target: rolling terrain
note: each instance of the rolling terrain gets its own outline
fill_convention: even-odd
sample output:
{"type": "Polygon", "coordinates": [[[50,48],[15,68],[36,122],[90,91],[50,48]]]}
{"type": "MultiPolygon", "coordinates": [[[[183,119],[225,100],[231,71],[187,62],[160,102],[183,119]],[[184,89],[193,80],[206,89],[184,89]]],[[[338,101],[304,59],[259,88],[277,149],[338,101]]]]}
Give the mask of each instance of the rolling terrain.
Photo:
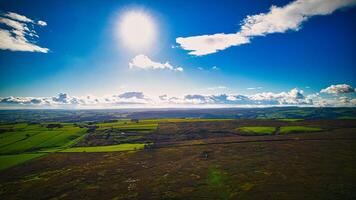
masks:
{"type": "Polygon", "coordinates": [[[356,157],[354,153],[356,145],[356,119],[313,119],[291,118],[260,119],[206,118],[167,118],[155,119],[120,118],[113,120],[78,122],[73,123],[55,122],[36,122],[2,123],[0,127],[0,199],[92,199],[99,196],[104,199],[278,199],[356,199],[355,187],[356,173],[356,157]]]}

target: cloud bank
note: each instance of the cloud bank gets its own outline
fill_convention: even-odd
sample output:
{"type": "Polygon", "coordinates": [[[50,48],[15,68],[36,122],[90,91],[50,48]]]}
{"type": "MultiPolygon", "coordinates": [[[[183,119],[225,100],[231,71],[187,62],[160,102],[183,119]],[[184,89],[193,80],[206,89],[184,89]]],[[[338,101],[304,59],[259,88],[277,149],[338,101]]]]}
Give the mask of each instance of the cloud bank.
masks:
{"type": "Polygon", "coordinates": [[[332,85],[326,88],[321,90],[320,92],[322,93],[333,94],[343,94],[352,93],[356,92],[356,89],[349,85],[345,84],[339,84],[337,85],[332,85]]]}
{"type": "Polygon", "coordinates": [[[52,97],[10,97],[0,98],[0,106],[15,106],[20,105],[24,106],[51,107],[60,107],[67,106],[71,107],[84,106],[91,106],[93,107],[122,105],[141,104],[148,104],[152,101],[141,92],[127,92],[117,95],[111,95],[100,97],[90,96],[92,95],[77,97],[79,96],[70,96],[65,93],[60,93],[56,96],[52,97]]]}
{"type": "Polygon", "coordinates": [[[5,24],[4,28],[0,28],[0,49],[4,50],[17,51],[22,51],[37,52],[46,53],[50,50],[48,48],[44,48],[39,46],[35,43],[35,39],[38,39],[39,37],[34,29],[35,25],[42,26],[46,26],[47,24],[46,22],[41,20],[37,21],[37,22],[23,15],[11,12],[5,13],[0,13],[0,24],[5,24]]]}
{"type": "Polygon", "coordinates": [[[162,63],[153,61],[148,57],[146,55],[140,54],[136,56],[135,56],[129,64],[129,67],[132,68],[149,69],[153,70],[160,69],[165,69],[182,72],[184,68],[180,67],[176,67],[172,66],[169,62],[162,63]]]}
{"type": "Polygon", "coordinates": [[[110,108],[133,107],[189,107],[193,106],[198,107],[234,107],[289,106],[349,106],[353,107],[356,106],[356,98],[336,95],[329,95],[330,98],[321,97],[318,93],[305,96],[303,91],[295,88],[289,91],[277,93],[269,92],[262,92],[251,95],[235,94],[204,95],[200,94],[190,94],[180,97],[161,95],[157,97],[150,97],[141,92],[127,92],[120,94],[109,95],[100,97],[90,96],[71,96],[65,93],[60,93],[56,96],[52,97],[0,97],[0,108],[28,107],[31,108],[35,107],[66,108],[110,108]]]}
{"type": "Polygon", "coordinates": [[[223,33],[219,33],[211,35],[205,35],[186,37],[179,37],[175,39],[182,49],[189,51],[190,52],[187,54],[199,56],[215,53],[218,51],[223,50],[232,46],[237,46],[249,43],[253,37],[262,36],[274,33],[283,33],[290,30],[295,31],[300,30],[303,22],[314,16],[323,15],[328,15],[341,8],[356,5],[356,0],[297,0],[282,7],[272,6],[271,5],[270,12],[247,16],[243,21],[239,32],[227,34],[223,33]]]}

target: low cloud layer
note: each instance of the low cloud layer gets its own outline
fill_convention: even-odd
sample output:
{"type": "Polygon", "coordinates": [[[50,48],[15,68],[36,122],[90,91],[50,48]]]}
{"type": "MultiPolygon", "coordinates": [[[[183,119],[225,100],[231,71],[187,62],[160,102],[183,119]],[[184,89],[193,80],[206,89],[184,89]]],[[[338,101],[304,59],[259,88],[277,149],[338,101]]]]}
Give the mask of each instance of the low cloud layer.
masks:
{"type": "Polygon", "coordinates": [[[180,67],[176,67],[172,66],[169,62],[162,63],[153,61],[148,57],[146,55],[140,54],[136,56],[135,56],[129,64],[129,67],[132,68],[137,68],[151,70],[161,69],[165,69],[182,72],[184,68],[180,67]]]}
{"type": "Polygon", "coordinates": [[[36,52],[47,53],[50,49],[38,46],[35,42],[39,37],[34,29],[35,26],[46,26],[47,24],[46,22],[41,20],[37,21],[37,22],[23,15],[11,12],[5,13],[0,13],[0,24],[4,24],[3,28],[0,28],[0,49],[4,50],[17,51],[23,51],[36,52]]]}
{"type": "Polygon", "coordinates": [[[141,92],[128,92],[120,94],[110,95],[101,97],[89,96],[71,96],[65,93],[61,93],[53,97],[0,97],[0,107],[52,107],[56,108],[69,107],[107,108],[118,107],[186,107],[194,106],[199,107],[211,106],[209,107],[249,107],[272,106],[352,106],[352,107],[356,106],[356,99],[354,96],[334,95],[328,95],[331,97],[322,97],[319,93],[307,95],[305,95],[303,91],[295,88],[289,91],[277,93],[269,92],[262,92],[251,95],[233,94],[206,95],[198,94],[189,94],[182,97],[178,97],[165,95],[161,95],[157,97],[149,97],[141,92]]]}
{"type": "Polygon", "coordinates": [[[148,104],[152,101],[141,92],[127,92],[117,95],[112,95],[100,97],[90,96],[91,95],[78,97],[79,96],[70,96],[65,93],[60,93],[56,96],[52,97],[10,97],[0,98],[0,106],[16,106],[20,105],[25,106],[41,106],[48,107],[75,106],[92,106],[94,107],[107,106],[124,105],[139,104],[137,105],[148,104]]]}
{"type": "Polygon", "coordinates": [[[333,94],[341,94],[354,93],[356,90],[356,89],[349,85],[345,84],[339,84],[337,85],[332,85],[326,88],[321,90],[320,92],[322,93],[333,94]]]}
{"type": "Polygon", "coordinates": [[[219,33],[211,35],[205,35],[186,37],[179,37],[175,39],[182,49],[189,51],[189,54],[199,56],[215,53],[218,51],[223,50],[232,46],[237,46],[249,43],[253,37],[262,36],[274,33],[283,33],[290,30],[295,31],[300,30],[303,22],[314,16],[323,15],[328,15],[341,8],[356,5],[356,0],[297,0],[282,7],[271,6],[269,13],[259,13],[261,14],[247,16],[243,21],[239,32],[227,34],[223,33],[219,33]]]}

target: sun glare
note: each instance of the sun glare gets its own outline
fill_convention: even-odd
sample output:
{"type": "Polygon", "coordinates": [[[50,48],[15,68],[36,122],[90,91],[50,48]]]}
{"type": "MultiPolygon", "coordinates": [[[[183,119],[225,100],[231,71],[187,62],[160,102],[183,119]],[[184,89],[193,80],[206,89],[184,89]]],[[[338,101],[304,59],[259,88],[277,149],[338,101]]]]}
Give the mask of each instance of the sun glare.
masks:
{"type": "Polygon", "coordinates": [[[129,48],[132,50],[138,51],[149,48],[153,42],[155,38],[156,34],[156,28],[153,20],[151,16],[141,11],[129,11],[122,16],[120,20],[119,27],[119,32],[121,41],[129,48]]]}

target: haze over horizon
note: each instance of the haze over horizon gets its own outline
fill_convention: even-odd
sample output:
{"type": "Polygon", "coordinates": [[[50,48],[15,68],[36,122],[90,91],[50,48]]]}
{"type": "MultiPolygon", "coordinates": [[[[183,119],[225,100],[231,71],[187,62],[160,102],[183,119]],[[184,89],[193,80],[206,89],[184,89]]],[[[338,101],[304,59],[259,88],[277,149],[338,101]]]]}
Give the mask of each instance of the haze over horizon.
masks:
{"type": "Polygon", "coordinates": [[[70,4],[57,1],[21,1],[0,1],[0,109],[11,108],[182,108],[294,106],[356,107],[355,70],[355,8],[356,0],[277,0],[265,2],[257,1],[227,0],[220,3],[213,1],[193,1],[189,2],[175,1],[109,1],[101,2],[99,7],[97,1],[91,0],[84,4],[80,1],[71,1],[70,4]]]}

